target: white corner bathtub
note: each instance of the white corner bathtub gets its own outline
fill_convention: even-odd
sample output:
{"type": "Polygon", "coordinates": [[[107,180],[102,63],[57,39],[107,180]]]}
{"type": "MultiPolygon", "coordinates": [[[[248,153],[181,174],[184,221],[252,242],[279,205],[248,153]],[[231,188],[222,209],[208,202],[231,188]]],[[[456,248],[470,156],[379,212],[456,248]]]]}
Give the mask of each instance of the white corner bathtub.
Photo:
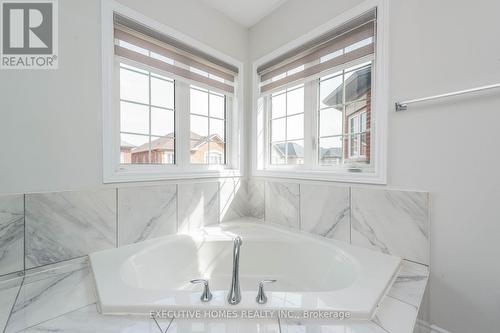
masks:
{"type": "Polygon", "coordinates": [[[395,277],[401,261],[398,257],[378,253],[346,244],[280,228],[261,223],[233,222],[205,228],[194,234],[179,234],[91,254],[90,261],[95,279],[101,312],[105,314],[148,314],[155,310],[185,310],[189,309],[240,310],[331,311],[349,312],[353,319],[371,319],[379,303],[395,277]],[[237,235],[242,237],[239,273],[243,300],[238,305],[229,305],[226,299],[231,283],[233,239],[237,235]],[[209,303],[199,301],[203,286],[190,284],[190,279],[209,278],[213,298],[209,303]],[[259,280],[276,279],[276,283],[265,285],[268,304],[258,305],[255,301],[259,280]]]}

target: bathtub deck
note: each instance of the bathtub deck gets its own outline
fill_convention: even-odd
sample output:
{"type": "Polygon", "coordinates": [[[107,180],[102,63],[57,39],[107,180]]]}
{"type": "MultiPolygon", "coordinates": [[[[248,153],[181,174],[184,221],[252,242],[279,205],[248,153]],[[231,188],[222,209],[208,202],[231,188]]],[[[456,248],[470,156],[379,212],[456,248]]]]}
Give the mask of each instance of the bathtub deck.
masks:
{"type": "Polygon", "coordinates": [[[267,319],[261,320],[162,320],[156,322],[150,318],[129,316],[102,316],[97,311],[94,281],[86,257],[27,271],[25,276],[12,275],[3,277],[0,281],[0,333],[5,328],[5,333],[24,332],[61,332],[84,333],[98,332],[115,333],[145,332],[156,333],[163,332],[174,333],[197,332],[225,333],[236,332],[265,332],[282,333],[303,332],[306,325],[312,331],[331,331],[328,326],[334,326],[339,331],[357,333],[412,333],[417,315],[428,280],[428,267],[404,260],[396,280],[379,307],[373,320],[360,322],[328,322],[267,319]]]}

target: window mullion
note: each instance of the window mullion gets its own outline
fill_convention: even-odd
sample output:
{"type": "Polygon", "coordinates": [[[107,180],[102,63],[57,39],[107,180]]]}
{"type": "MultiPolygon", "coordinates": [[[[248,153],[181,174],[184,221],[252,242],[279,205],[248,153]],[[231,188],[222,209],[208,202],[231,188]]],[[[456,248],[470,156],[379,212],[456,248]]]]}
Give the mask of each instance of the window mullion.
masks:
{"type": "Polygon", "coordinates": [[[176,80],[175,85],[175,97],[176,121],[176,141],[177,147],[176,151],[178,164],[179,168],[185,168],[189,166],[190,146],[190,117],[189,110],[190,106],[189,93],[189,88],[187,84],[176,80]]]}
{"type": "Polygon", "coordinates": [[[316,105],[315,99],[317,91],[316,86],[316,81],[312,81],[305,84],[304,89],[304,166],[309,169],[314,168],[315,166],[315,142],[317,136],[316,133],[316,127],[315,125],[317,121],[316,112],[317,114],[316,105]]]}
{"type": "Polygon", "coordinates": [[[151,72],[149,72],[148,75],[148,100],[149,106],[148,104],[149,130],[148,134],[149,136],[149,143],[148,160],[149,164],[152,164],[152,150],[151,152],[152,144],[152,138],[151,136],[152,132],[151,127],[152,129],[152,119],[151,114],[152,110],[151,103],[152,105],[151,82],[151,72]]]}

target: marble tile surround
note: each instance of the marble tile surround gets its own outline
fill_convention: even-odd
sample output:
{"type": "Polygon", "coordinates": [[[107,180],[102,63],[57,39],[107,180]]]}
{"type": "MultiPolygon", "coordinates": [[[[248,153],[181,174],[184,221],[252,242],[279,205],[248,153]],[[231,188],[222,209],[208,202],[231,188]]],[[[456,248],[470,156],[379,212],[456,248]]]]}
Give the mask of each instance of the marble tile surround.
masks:
{"type": "Polygon", "coordinates": [[[24,268],[24,200],[23,195],[5,195],[0,197],[0,275],[3,275],[18,271],[22,271],[24,268]]]}
{"type": "MultiPolygon", "coordinates": [[[[377,201],[375,219],[364,219],[366,227],[384,231],[379,225],[383,218],[404,220],[406,226],[419,225],[428,226],[428,215],[422,208],[415,211],[415,207],[424,207],[428,211],[428,193],[349,187],[329,184],[272,182],[258,179],[243,181],[236,179],[227,179],[216,182],[144,187],[137,187],[103,190],[104,201],[95,199],[101,191],[87,192],[70,192],[27,195],[27,202],[35,196],[42,196],[31,202],[44,207],[39,201],[55,202],[57,207],[67,207],[59,212],[53,220],[75,227],[63,228],[64,233],[75,229],[77,234],[86,228],[94,228],[94,224],[87,221],[92,214],[102,220],[105,215],[112,222],[113,229],[109,247],[126,244],[117,240],[136,237],[142,240],[141,232],[151,230],[143,234],[145,239],[158,236],[167,231],[160,229],[147,229],[148,222],[156,216],[167,219],[170,228],[173,220],[180,223],[187,217],[189,225],[200,226],[203,220],[221,222],[243,216],[264,217],[272,223],[275,217],[286,227],[299,228],[330,238],[348,241],[347,232],[357,233],[358,229],[350,228],[354,213],[351,209],[354,205],[353,191],[360,191],[357,209],[362,212],[373,207],[361,203],[369,197],[375,197],[372,202],[377,201]],[[175,219],[163,211],[177,212],[176,205],[179,213],[175,219]],[[111,207],[112,214],[103,213],[103,207],[111,207]],[[173,200],[163,208],[159,207],[169,198],[173,200]],[[90,214],[82,214],[82,207],[90,210],[90,214]],[[174,191],[177,186],[183,190],[174,191]],[[120,206],[120,198],[125,199],[120,206]]],[[[19,283],[9,288],[0,289],[0,324],[8,319],[4,309],[14,308],[5,332],[45,332],[62,331],[95,332],[98,326],[100,332],[159,332],[158,327],[152,325],[151,321],[128,316],[119,318],[98,315],[94,304],[93,283],[84,267],[85,260],[79,259],[27,270],[23,286],[19,283]]],[[[337,326],[281,321],[281,332],[303,332],[307,331],[352,333],[407,332],[412,327],[428,277],[428,267],[405,260],[397,279],[385,298],[373,321],[369,323],[337,326]]],[[[173,321],[162,323],[164,330],[168,327],[169,332],[200,329],[202,323],[193,324],[173,321]]],[[[226,329],[255,330],[255,325],[232,327],[211,323],[204,327],[215,332],[226,329]]],[[[402,255],[388,235],[389,250],[374,246],[370,242],[357,244],[381,251],[402,255]]],[[[275,332],[280,322],[259,326],[261,331],[275,332]]],[[[47,217],[53,215],[42,209],[45,220],[38,218],[39,223],[53,224],[47,217]]],[[[419,228],[398,228],[399,232],[411,233],[419,228]]],[[[27,215],[27,225],[35,220],[27,215]]],[[[60,243],[66,247],[69,241],[60,243]]],[[[56,240],[60,241],[61,235],[57,235],[56,240]]],[[[31,234],[27,231],[28,241],[31,234]]],[[[27,251],[26,261],[29,267],[27,251]]]]}
{"type": "Polygon", "coordinates": [[[26,269],[83,256],[89,253],[114,247],[116,246],[116,190],[111,189],[93,191],[45,193],[26,195],[25,203],[26,215],[26,269]]]}
{"type": "Polygon", "coordinates": [[[265,218],[266,222],[299,229],[325,237],[340,240],[381,252],[396,255],[409,260],[427,265],[429,261],[430,240],[429,193],[425,192],[394,190],[333,185],[322,183],[292,183],[269,181],[265,181],[265,218]]]}
{"type": "Polygon", "coordinates": [[[429,264],[429,194],[424,192],[417,192],[356,188],[351,188],[351,238],[352,244],[370,248],[385,253],[394,254],[419,263],[429,264]]]}
{"type": "Polygon", "coordinates": [[[235,178],[228,178],[220,181],[220,218],[221,222],[224,222],[243,217],[252,217],[258,219],[264,219],[264,201],[265,183],[260,181],[247,180],[243,180],[235,178]]]}
{"type": "Polygon", "coordinates": [[[274,223],[287,227],[297,228],[328,238],[345,241],[379,251],[394,254],[413,261],[428,264],[429,242],[429,193],[334,185],[330,183],[269,181],[256,178],[249,180],[237,178],[226,178],[218,181],[115,188],[93,191],[28,194],[23,202],[23,195],[0,196],[0,275],[83,256],[94,251],[124,245],[189,229],[248,216],[274,223]],[[22,217],[26,205],[26,222],[22,217]],[[26,253],[24,253],[24,241],[26,241],[26,253]],[[23,237],[26,223],[26,238],[23,237]]]}
{"type": "Polygon", "coordinates": [[[300,184],[300,207],[301,229],[324,237],[343,241],[350,242],[350,196],[348,187],[324,185],[300,184]]]}
{"type": "Polygon", "coordinates": [[[178,184],[178,205],[179,231],[184,231],[194,230],[205,226],[219,223],[219,212],[220,208],[219,203],[219,182],[205,182],[207,183],[183,184],[178,184]]]}
{"type": "Polygon", "coordinates": [[[130,244],[153,238],[177,233],[177,184],[170,185],[142,187],[118,188],[118,246],[130,244]]]}
{"type": "Polygon", "coordinates": [[[300,229],[300,189],[299,184],[295,183],[275,182],[266,182],[265,193],[265,217],[267,221],[287,227],[300,229]]]}

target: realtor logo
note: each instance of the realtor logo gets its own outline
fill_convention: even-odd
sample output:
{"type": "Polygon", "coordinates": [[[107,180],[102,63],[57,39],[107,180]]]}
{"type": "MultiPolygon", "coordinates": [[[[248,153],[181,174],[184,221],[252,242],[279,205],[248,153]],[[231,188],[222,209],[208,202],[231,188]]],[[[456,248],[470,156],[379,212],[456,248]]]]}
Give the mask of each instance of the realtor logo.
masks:
{"type": "Polygon", "coordinates": [[[52,0],[10,1],[4,0],[0,2],[1,6],[1,55],[0,69],[56,69],[58,65],[58,57],[57,53],[58,49],[58,27],[57,4],[56,0],[52,0]]]}

